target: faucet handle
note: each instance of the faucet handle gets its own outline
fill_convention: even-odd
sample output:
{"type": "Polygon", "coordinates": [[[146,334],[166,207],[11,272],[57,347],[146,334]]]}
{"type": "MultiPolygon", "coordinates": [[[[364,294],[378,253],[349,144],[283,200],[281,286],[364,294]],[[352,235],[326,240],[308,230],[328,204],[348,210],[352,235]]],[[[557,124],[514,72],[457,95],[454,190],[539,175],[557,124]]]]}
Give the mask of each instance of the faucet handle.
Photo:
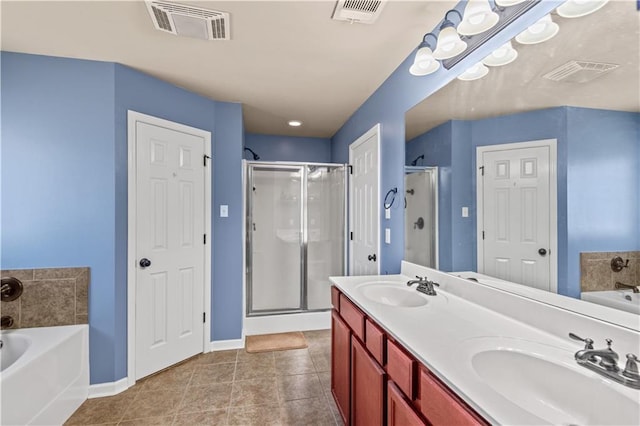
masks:
{"type": "Polygon", "coordinates": [[[637,363],[638,359],[636,355],[629,352],[626,356],[627,360],[624,371],[622,373],[623,376],[630,378],[636,379],[636,380],[640,378],[640,375],[638,371],[638,367],[637,363]]]}
{"type": "Polygon", "coordinates": [[[588,338],[582,338],[573,333],[569,333],[569,337],[573,339],[574,340],[581,341],[585,343],[585,350],[590,350],[594,349],[593,345],[594,341],[592,339],[588,338]]]}

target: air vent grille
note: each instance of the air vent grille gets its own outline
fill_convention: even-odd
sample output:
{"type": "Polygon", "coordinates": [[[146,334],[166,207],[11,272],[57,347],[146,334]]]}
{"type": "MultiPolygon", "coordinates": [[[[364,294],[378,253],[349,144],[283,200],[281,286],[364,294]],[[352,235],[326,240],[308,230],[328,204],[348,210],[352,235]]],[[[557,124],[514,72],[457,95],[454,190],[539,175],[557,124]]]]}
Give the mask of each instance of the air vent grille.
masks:
{"type": "Polygon", "coordinates": [[[559,81],[569,83],[585,83],[590,81],[619,67],[619,65],[617,64],[592,62],[572,60],[549,72],[542,77],[552,81],[559,81]]]}
{"type": "Polygon", "coordinates": [[[168,2],[154,1],[145,1],[148,11],[156,29],[176,35],[198,38],[208,40],[230,40],[230,15],[225,12],[211,10],[185,5],[168,2]]]}
{"type": "Polygon", "coordinates": [[[331,19],[341,21],[371,24],[375,22],[379,16],[387,0],[338,0],[331,19]]]}
{"type": "Polygon", "coordinates": [[[343,8],[348,10],[364,12],[375,13],[382,2],[374,0],[345,0],[343,8]]]}

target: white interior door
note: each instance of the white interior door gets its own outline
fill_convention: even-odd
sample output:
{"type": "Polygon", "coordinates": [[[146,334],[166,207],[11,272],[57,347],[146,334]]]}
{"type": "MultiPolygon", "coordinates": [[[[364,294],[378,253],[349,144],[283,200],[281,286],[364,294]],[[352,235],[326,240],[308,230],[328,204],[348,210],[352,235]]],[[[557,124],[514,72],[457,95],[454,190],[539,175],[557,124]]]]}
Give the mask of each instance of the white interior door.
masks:
{"type": "Polygon", "coordinates": [[[205,227],[205,167],[203,163],[205,144],[203,137],[137,121],[136,126],[136,283],[135,329],[136,343],[135,375],[136,380],[203,351],[203,332],[205,245],[204,239],[205,227]],[[150,265],[144,267],[146,258],[150,265]]]}
{"type": "Polygon", "coordinates": [[[549,291],[556,291],[555,279],[552,266],[556,257],[556,250],[552,248],[552,221],[555,222],[555,204],[552,199],[555,195],[551,178],[555,176],[550,145],[526,146],[521,143],[478,148],[478,164],[481,171],[478,178],[479,190],[479,224],[479,259],[478,266],[479,272],[502,279],[549,291]]]}
{"type": "Polygon", "coordinates": [[[350,275],[379,275],[379,232],[380,224],[379,205],[379,124],[370,130],[350,145],[349,150],[349,162],[352,167],[352,173],[350,181],[350,205],[349,216],[352,235],[350,255],[350,275]]]}

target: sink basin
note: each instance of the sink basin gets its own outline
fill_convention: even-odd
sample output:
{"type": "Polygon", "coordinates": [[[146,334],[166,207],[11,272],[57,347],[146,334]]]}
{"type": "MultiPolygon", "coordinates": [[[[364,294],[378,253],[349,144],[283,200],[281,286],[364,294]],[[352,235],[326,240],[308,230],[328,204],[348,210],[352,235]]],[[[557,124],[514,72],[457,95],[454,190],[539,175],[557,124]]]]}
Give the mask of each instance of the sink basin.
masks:
{"type": "Polygon", "coordinates": [[[611,382],[574,364],[573,353],[553,347],[517,348],[498,347],[494,349],[483,350],[472,355],[471,366],[477,375],[491,388],[509,401],[545,422],[564,425],[591,424],[605,425],[640,424],[640,407],[637,402],[628,397],[628,392],[618,391],[620,385],[611,382]]]}
{"type": "Polygon", "coordinates": [[[423,306],[429,303],[426,297],[417,292],[415,288],[402,287],[403,284],[399,284],[394,282],[378,282],[362,284],[358,287],[364,297],[373,302],[385,305],[397,307],[414,307],[423,306]]]}

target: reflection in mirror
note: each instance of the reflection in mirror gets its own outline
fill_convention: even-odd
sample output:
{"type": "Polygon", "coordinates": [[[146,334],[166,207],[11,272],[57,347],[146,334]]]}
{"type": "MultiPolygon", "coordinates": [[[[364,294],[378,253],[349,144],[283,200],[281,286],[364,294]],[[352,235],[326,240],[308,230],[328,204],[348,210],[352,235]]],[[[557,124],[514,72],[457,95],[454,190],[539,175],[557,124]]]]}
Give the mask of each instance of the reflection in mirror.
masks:
{"type": "Polygon", "coordinates": [[[405,194],[404,198],[405,224],[405,252],[404,259],[409,262],[429,267],[438,268],[437,239],[437,167],[426,167],[410,166],[405,168],[405,194]]]}
{"type": "Polygon", "coordinates": [[[454,81],[406,113],[406,164],[424,154],[421,164],[439,168],[439,224],[438,229],[439,269],[446,271],[472,271],[577,298],[583,293],[597,291],[632,292],[615,288],[617,282],[633,287],[640,284],[640,147],[639,20],[635,2],[608,2],[598,13],[571,20],[552,14],[560,30],[552,39],[540,44],[521,44],[513,39],[512,46],[519,53],[516,60],[504,66],[492,67],[484,78],[473,81],[454,81]],[[614,272],[610,263],[619,255],[627,265],[614,272]],[[506,250],[490,251],[507,244],[513,244],[506,250]]]}

